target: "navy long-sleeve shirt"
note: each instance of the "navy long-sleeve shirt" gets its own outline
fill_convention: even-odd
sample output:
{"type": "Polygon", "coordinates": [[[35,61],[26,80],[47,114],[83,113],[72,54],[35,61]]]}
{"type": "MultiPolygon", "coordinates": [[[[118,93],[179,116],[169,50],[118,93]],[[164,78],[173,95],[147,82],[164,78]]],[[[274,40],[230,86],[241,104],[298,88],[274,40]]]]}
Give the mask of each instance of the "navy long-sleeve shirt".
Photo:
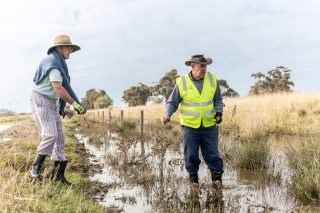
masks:
{"type": "MultiPolygon", "coordinates": [[[[169,117],[177,110],[180,103],[182,101],[177,84],[176,84],[170,96],[166,102],[165,109],[165,115],[169,117]]],[[[223,109],[224,105],[222,101],[223,98],[222,97],[220,88],[218,83],[215,95],[213,99],[214,109],[215,107],[215,112],[223,114],[223,109]]],[[[190,78],[201,95],[204,79],[199,80],[195,80],[192,76],[190,71],[189,76],[190,78]]]]}

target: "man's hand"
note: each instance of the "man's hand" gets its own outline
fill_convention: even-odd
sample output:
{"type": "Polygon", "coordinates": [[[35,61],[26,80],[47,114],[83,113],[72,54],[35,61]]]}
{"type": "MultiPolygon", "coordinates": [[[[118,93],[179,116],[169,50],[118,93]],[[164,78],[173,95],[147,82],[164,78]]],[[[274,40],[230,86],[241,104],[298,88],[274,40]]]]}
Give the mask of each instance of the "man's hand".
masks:
{"type": "Polygon", "coordinates": [[[85,114],[86,113],[86,109],[75,101],[70,105],[79,113],[77,114],[85,114]]]}
{"type": "Polygon", "coordinates": [[[220,124],[221,123],[223,119],[222,118],[222,113],[218,112],[217,112],[214,117],[215,119],[216,124],[220,124]]]}
{"type": "Polygon", "coordinates": [[[165,115],[161,118],[162,125],[163,124],[165,124],[169,122],[170,121],[170,117],[165,115]]]}
{"type": "Polygon", "coordinates": [[[59,109],[59,113],[64,119],[65,115],[65,111],[64,110],[60,111],[59,109]]]}

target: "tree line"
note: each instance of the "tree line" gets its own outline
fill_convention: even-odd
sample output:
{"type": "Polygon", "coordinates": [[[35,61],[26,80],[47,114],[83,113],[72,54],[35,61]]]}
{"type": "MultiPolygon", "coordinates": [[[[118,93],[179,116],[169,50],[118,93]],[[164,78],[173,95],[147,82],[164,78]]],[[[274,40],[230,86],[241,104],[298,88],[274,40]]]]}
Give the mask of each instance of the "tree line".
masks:
{"type": "MultiPolygon", "coordinates": [[[[136,85],[130,87],[123,92],[122,99],[129,106],[145,105],[149,100],[153,103],[162,103],[168,99],[175,85],[175,80],[178,76],[178,72],[175,68],[163,75],[155,85],[149,86],[140,82],[136,85]]],[[[294,85],[293,81],[291,79],[291,70],[283,66],[279,66],[265,73],[258,72],[251,75],[256,81],[250,88],[249,95],[258,95],[270,93],[291,92],[294,85]]],[[[88,109],[93,109],[106,108],[112,106],[113,101],[107,93],[103,90],[98,91],[95,89],[91,89],[86,92],[86,96],[81,101],[84,106],[88,109]]],[[[240,95],[230,87],[226,80],[220,78],[218,81],[223,97],[236,97],[240,95]]]]}

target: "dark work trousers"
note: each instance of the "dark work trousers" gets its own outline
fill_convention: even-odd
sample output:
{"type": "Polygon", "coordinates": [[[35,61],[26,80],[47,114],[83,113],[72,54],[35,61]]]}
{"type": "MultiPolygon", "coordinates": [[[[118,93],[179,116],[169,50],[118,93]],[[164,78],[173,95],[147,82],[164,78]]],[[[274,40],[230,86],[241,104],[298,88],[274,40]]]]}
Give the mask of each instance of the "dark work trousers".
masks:
{"type": "Polygon", "coordinates": [[[199,166],[201,162],[199,158],[199,146],[201,149],[203,158],[208,167],[212,171],[219,172],[223,172],[223,162],[219,154],[218,147],[218,128],[216,125],[209,127],[204,127],[202,126],[197,129],[185,126],[182,126],[183,141],[184,149],[184,153],[185,165],[186,169],[190,174],[194,174],[198,172],[199,166]]]}

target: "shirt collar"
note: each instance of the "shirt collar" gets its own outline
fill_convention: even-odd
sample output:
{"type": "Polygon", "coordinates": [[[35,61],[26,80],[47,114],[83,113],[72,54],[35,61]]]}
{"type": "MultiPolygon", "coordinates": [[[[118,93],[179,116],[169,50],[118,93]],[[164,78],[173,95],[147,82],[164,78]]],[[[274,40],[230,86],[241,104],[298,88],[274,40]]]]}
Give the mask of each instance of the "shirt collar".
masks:
{"type": "Polygon", "coordinates": [[[192,71],[190,71],[189,74],[190,79],[193,81],[200,81],[204,79],[204,78],[198,80],[194,79],[192,75],[192,71]]]}

